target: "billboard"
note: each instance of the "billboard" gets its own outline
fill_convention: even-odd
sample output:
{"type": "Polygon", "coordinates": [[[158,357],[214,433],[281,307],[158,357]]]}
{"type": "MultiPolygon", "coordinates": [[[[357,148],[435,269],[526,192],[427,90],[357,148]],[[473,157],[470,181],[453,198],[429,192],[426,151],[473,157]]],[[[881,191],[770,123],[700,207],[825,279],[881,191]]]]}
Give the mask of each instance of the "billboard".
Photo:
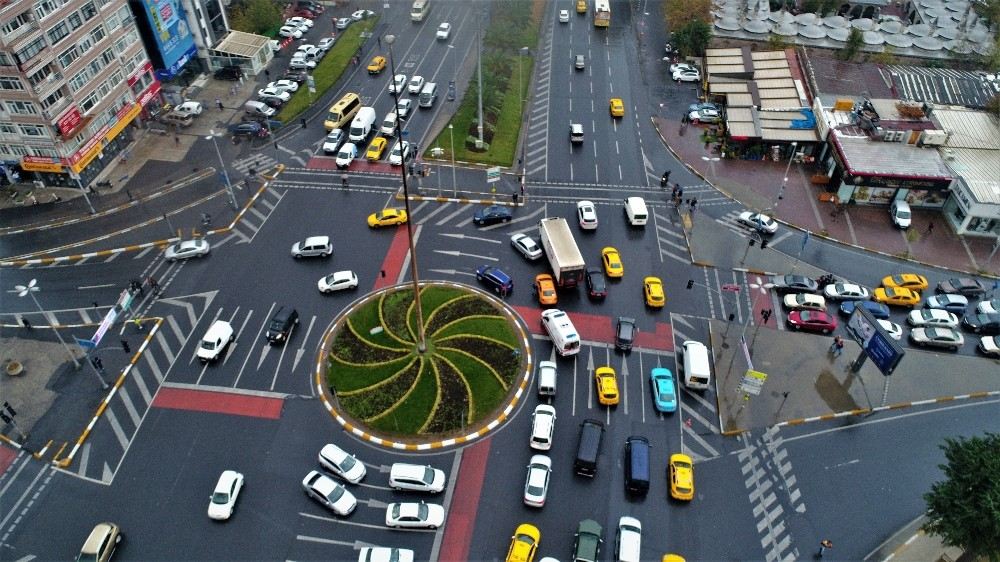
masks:
{"type": "Polygon", "coordinates": [[[163,61],[164,69],[157,69],[157,76],[162,80],[173,78],[180,70],[196,53],[196,47],[183,10],[178,0],[143,0],[145,11],[150,24],[152,33],[163,61]]]}

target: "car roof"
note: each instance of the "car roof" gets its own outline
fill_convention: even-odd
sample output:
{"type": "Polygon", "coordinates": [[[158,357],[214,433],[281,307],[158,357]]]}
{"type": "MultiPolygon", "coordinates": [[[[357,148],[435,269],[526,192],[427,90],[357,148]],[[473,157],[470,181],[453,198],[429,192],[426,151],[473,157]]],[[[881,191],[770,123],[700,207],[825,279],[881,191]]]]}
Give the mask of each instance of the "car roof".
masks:
{"type": "Polygon", "coordinates": [[[309,237],[304,241],[305,245],[325,245],[329,243],[329,236],[313,236],[309,237]]]}

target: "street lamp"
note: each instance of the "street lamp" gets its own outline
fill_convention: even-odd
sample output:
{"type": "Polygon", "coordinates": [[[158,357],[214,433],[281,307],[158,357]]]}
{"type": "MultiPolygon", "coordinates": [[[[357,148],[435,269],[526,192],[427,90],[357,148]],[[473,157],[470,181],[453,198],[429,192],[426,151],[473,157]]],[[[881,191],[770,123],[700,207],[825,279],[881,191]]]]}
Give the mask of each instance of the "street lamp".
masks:
{"type": "MultiPolygon", "coordinates": [[[[44,316],[44,310],[33,293],[40,291],[40,287],[38,287],[36,279],[32,279],[27,285],[15,285],[14,289],[18,292],[18,297],[30,296],[40,313],[44,316]]],[[[53,330],[77,369],[81,367],[79,362],[66,343],[57,328],[53,326],[53,330]]]]}
{"type": "Polygon", "coordinates": [[[783,195],[787,184],[790,166],[795,156],[795,151],[797,147],[797,141],[793,141],[791,144],[792,149],[792,153],[789,158],[780,188],[776,199],[772,206],[772,212],[777,206],[779,201],[783,199],[783,195]]]}
{"type": "MultiPolygon", "coordinates": [[[[530,53],[529,48],[525,46],[520,49],[518,59],[519,92],[518,90],[519,100],[519,111],[521,114],[522,125],[524,124],[523,106],[525,101],[523,95],[522,68],[522,59],[530,53]]],[[[526,141],[524,127],[522,126],[522,151],[520,160],[521,164],[520,188],[523,194],[526,174],[526,141]]]]}
{"type": "MultiPolygon", "coordinates": [[[[402,177],[402,185],[404,197],[404,204],[408,219],[406,223],[410,256],[410,263],[416,313],[418,321],[418,337],[417,348],[420,353],[427,351],[420,293],[417,260],[414,243],[413,222],[410,205],[405,161],[403,161],[400,170],[402,177]]],[[[396,74],[392,47],[396,36],[389,34],[384,37],[388,47],[391,72],[391,79],[394,80],[396,74]]],[[[396,114],[399,115],[399,91],[396,91],[392,96],[396,114]]],[[[398,118],[395,125],[399,144],[403,142],[400,120],[398,118]]],[[[402,149],[403,144],[400,144],[401,155],[405,154],[402,149]]],[[[454,163],[454,146],[452,149],[454,163]]]]}
{"type": "Polygon", "coordinates": [[[217,136],[214,130],[210,130],[210,134],[204,138],[212,141],[217,155],[231,204],[234,210],[238,209],[238,207],[234,192],[226,167],[216,140],[217,136]]]}
{"type": "Polygon", "coordinates": [[[453,178],[453,184],[454,198],[458,199],[457,198],[457,185],[455,167],[455,151],[453,130],[453,126],[450,122],[448,126],[450,136],[451,154],[453,178]]]}
{"type": "Polygon", "coordinates": [[[756,306],[757,299],[762,295],[765,295],[770,289],[774,287],[774,283],[766,283],[758,276],[756,279],[756,283],[750,283],[748,284],[752,291],[754,291],[754,296],[751,302],[751,309],[746,318],[744,324],[741,334],[741,339],[745,346],[745,332],[753,315],[753,311],[756,306]]]}

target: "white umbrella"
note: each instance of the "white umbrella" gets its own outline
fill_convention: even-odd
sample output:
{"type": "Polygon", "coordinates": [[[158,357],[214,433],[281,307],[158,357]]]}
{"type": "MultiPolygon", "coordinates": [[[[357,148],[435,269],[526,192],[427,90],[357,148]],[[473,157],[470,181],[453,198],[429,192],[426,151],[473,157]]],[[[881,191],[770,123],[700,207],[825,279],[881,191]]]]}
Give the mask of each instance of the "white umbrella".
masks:
{"type": "Polygon", "coordinates": [[[827,37],[836,41],[842,42],[846,41],[850,33],[849,29],[845,28],[831,28],[826,30],[827,37]]]}
{"type": "Polygon", "coordinates": [[[823,26],[834,28],[844,28],[850,25],[849,21],[845,18],[839,15],[830,16],[822,19],[823,26]]]}
{"type": "Polygon", "coordinates": [[[942,49],[943,45],[941,41],[932,37],[917,37],[914,41],[914,46],[927,51],[937,51],[942,49]]]}
{"type": "Polygon", "coordinates": [[[899,34],[885,36],[885,42],[895,47],[900,48],[908,48],[913,46],[913,40],[910,36],[899,34]]]}
{"type": "Polygon", "coordinates": [[[885,41],[884,37],[878,32],[874,31],[864,31],[863,34],[863,43],[870,45],[882,45],[885,41]]]}
{"type": "Polygon", "coordinates": [[[826,30],[816,25],[804,25],[800,26],[799,33],[801,36],[812,39],[820,39],[826,37],[826,30]]]}
{"type": "Polygon", "coordinates": [[[763,34],[768,33],[771,29],[771,25],[764,20],[758,19],[751,19],[744,23],[742,27],[746,32],[757,34],[763,34]]]}
{"type": "Polygon", "coordinates": [[[789,13],[784,11],[777,12],[772,12],[767,18],[776,23],[781,24],[785,23],[790,24],[795,22],[795,17],[789,13]]]}
{"type": "Polygon", "coordinates": [[[930,35],[932,31],[929,25],[925,24],[916,24],[908,27],[907,29],[907,33],[917,36],[925,37],[930,35]]]}
{"type": "Polygon", "coordinates": [[[809,25],[816,24],[820,19],[815,13],[807,12],[794,16],[795,22],[801,25],[809,25]]]}
{"type": "Polygon", "coordinates": [[[898,21],[887,21],[879,23],[878,29],[886,33],[895,34],[900,33],[903,29],[903,24],[898,21]]]}
{"type": "Polygon", "coordinates": [[[869,31],[875,29],[875,22],[868,18],[859,18],[850,21],[851,26],[862,31],[869,31]]]}
{"type": "Polygon", "coordinates": [[[798,27],[793,24],[789,23],[783,23],[776,25],[772,28],[772,32],[779,35],[786,36],[794,36],[798,34],[798,27]]]}
{"type": "Polygon", "coordinates": [[[740,29],[740,25],[736,18],[730,17],[722,17],[715,22],[715,27],[723,30],[730,31],[735,31],[740,29]]]}

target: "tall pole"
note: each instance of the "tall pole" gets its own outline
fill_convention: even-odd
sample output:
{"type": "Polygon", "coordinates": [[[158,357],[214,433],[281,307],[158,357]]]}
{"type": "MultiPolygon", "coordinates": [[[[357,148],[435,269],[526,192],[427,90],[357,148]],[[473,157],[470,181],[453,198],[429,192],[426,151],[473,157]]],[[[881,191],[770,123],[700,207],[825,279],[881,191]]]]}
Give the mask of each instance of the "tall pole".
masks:
{"type": "Polygon", "coordinates": [[[218,146],[214,130],[210,130],[210,134],[208,138],[212,140],[219,162],[231,204],[234,210],[238,210],[238,205],[236,200],[234,191],[225,164],[218,146]]]}
{"type": "Polygon", "coordinates": [[[477,89],[478,107],[478,119],[477,123],[478,137],[478,144],[481,146],[484,142],[484,128],[483,117],[482,94],[482,79],[481,62],[482,54],[481,31],[482,17],[479,20],[479,28],[477,32],[477,47],[478,51],[477,58],[477,79],[478,85],[477,89]]]}
{"type": "Polygon", "coordinates": [[[84,188],[78,174],[75,179],[76,183],[87,203],[91,214],[96,214],[96,211],[92,203],[89,198],[88,191],[84,188]]]}
{"type": "MultiPolygon", "coordinates": [[[[406,163],[404,159],[401,163],[400,168],[404,198],[404,204],[408,219],[406,223],[410,256],[410,264],[416,314],[418,319],[418,339],[417,346],[418,352],[423,353],[427,350],[426,342],[418,273],[417,258],[415,250],[413,230],[413,218],[411,212],[407,178],[406,163]]],[[[392,80],[396,75],[394,63],[393,50],[392,46],[395,40],[395,35],[385,35],[385,41],[388,46],[392,80]]],[[[403,142],[401,124],[398,118],[395,125],[399,144],[403,142]]],[[[399,90],[392,95],[396,114],[399,115],[398,101],[399,97],[399,90]]]]}
{"type": "MultiPolygon", "coordinates": [[[[21,297],[26,296],[30,296],[40,314],[44,315],[44,311],[34,294],[41,289],[36,284],[36,280],[32,279],[27,286],[21,285],[16,285],[15,289],[21,297]]],[[[81,367],[80,363],[72,352],[60,333],[54,325],[53,330],[77,369],[81,367]]]]}
{"type": "Polygon", "coordinates": [[[788,181],[788,177],[790,166],[795,155],[795,151],[797,147],[797,142],[793,141],[791,144],[792,149],[792,153],[789,157],[783,177],[783,180],[776,198],[772,206],[772,211],[777,208],[778,202],[783,199],[783,195],[788,181]]]}
{"type": "Polygon", "coordinates": [[[522,117],[521,154],[520,163],[521,161],[520,186],[521,191],[523,195],[526,178],[526,133],[524,126],[526,122],[524,118],[523,107],[525,101],[522,80],[522,59],[530,52],[527,46],[520,48],[518,60],[519,66],[519,109],[522,117]]]}
{"type": "Polygon", "coordinates": [[[457,182],[456,177],[455,150],[453,130],[453,126],[450,122],[448,126],[449,131],[451,148],[451,152],[453,183],[454,198],[458,199],[457,198],[457,182]]]}

